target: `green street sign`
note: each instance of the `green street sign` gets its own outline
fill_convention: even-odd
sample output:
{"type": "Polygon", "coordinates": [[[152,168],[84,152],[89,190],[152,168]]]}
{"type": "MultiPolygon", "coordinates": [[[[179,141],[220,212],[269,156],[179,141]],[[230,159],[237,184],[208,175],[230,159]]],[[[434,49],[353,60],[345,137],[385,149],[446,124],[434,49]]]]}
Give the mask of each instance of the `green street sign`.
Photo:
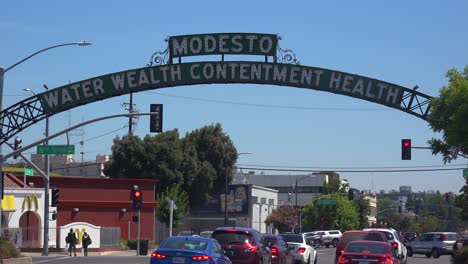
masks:
{"type": "Polygon", "coordinates": [[[334,205],[336,204],[336,200],[319,200],[315,203],[318,205],[334,205]]]}
{"type": "Polygon", "coordinates": [[[75,154],[75,146],[73,145],[49,145],[43,146],[45,145],[40,145],[38,146],[37,147],[37,154],[45,155],[56,154],[56,155],[61,154],[75,154]]]}
{"type": "Polygon", "coordinates": [[[26,168],[25,166],[24,171],[24,175],[27,176],[33,176],[34,174],[34,170],[31,168],[26,168]]]}
{"type": "Polygon", "coordinates": [[[463,169],[463,177],[466,179],[468,179],[468,169],[463,169]]]}

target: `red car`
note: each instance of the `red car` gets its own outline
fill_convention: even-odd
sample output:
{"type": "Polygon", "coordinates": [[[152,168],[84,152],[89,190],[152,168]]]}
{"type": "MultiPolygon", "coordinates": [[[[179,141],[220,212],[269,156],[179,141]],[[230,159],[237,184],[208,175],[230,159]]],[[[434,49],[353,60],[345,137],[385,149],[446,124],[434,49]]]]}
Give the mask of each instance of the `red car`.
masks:
{"type": "Polygon", "coordinates": [[[343,233],[339,240],[336,248],[335,259],[335,264],[337,264],[339,256],[343,253],[345,248],[350,242],[358,240],[362,240],[379,241],[385,242],[390,245],[387,239],[384,234],[381,233],[376,231],[368,231],[357,230],[353,231],[347,231],[343,233]]]}
{"type": "Polygon", "coordinates": [[[293,264],[294,262],[294,256],[290,249],[289,245],[287,243],[282,236],[277,235],[273,234],[268,234],[264,233],[261,235],[263,235],[267,244],[270,248],[272,255],[272,259],[271,263],[274,264],[293,264]]]}
{"type": "Polygon", "coordinates": [[[211,235],[211,237],[217,240],[224,250],[226,256],[231,260],[233,264],[246,264],[271,263],[272,258],[272,254],[262,234],[257,230],[252,228],[238,227],[220,227],[215,229],[211,235]]]}
{"type": "Polygon", "coordinates": [[[390,243],[386,242],[360,240],[356,241],[349,242],[344,251],[338,258],[338,264],[355,264],[368,263],[391,264],[400,264],[400,260],[402,256],[398,256],[393,248],[390,243]]]}

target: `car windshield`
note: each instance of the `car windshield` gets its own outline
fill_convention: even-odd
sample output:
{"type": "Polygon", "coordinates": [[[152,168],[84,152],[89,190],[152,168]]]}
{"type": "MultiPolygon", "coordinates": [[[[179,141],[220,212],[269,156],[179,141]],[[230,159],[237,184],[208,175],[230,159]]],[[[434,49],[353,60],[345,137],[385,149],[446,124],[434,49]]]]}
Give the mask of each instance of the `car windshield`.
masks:
{"type": "Polygon", "coordinates": [[[357,243],[352,243],[347,247],[346,252],[357,253],[365,253],[382,254],[386,254],[387,252],[387,247],[384,245],[377,244],[357,243]]]}
{"type": "Polygon", "coordinates": [[[385,241],[384,240],[381,234],[376,232],[372,232],[368,233],[356,233],[348,234],[343,237],[342,243],[343,245],[347,245],[349,242],[359,240],[381,241],[385,241]]]}
{"type": "Polygon", "coordinates": [[[302,235],[298,234],[282,234],[281,236],[287,241],[285,242],[299,243],[303,243],[303,239],[302,235]]]}
{"type": "Polygon", "coordinates": [[[226,232],[220,231],[222,232],[216,231],[218,232],[214,232],[212,236],[221,244],[240,244],[249,243],[252,239],[250,234],[238,232],[226,232]]]}
{"type": "Polygon", "coordinates": [[[205,241],[190,240],[184,239],[169,239],[165,241],[158,247],[161,248],[171,249],[194,250],[205,250],[207,246],[207,242],[205,241]]]}

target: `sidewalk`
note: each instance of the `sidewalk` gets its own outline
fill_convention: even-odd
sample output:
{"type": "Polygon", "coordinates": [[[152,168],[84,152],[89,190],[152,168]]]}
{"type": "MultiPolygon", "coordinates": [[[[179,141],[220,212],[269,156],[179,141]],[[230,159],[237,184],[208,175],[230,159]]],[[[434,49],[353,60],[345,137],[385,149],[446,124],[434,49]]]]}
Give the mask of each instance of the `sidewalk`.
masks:
{"type": "MultiPolygon", "coordinates": [[[[112,251],[94,252],[90,252],[89,251],[88,256],[136,256],[136,250],[121,250],[119,251],[112,251]]],[[[36,257],[42,256],[42,252],[21,252],[21,255],[25,256],[36,257]]],[[[69,252],[49,252],[48,256],[68,256],[69,252]]],[[[77,257],[82,256],[80,257],[84,256],[81,250],[77,250],[77,257]]],[[[148,255],[145,256],[150,256],[151,252],[148,252],[148,255]]]]}

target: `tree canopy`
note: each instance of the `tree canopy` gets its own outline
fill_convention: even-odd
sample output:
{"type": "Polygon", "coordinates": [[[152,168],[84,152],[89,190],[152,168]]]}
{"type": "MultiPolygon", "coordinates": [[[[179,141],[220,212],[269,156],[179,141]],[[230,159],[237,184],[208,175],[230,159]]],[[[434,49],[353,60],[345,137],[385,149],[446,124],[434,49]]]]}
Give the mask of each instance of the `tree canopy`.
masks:
{"type": "Polygon", "coordinates": [[[188,194],[191,209],[199,208],[207,202],[209,193],[217,193],[224,189],[225,179],[229,182],[233,179],[233,167],[237,160],[237,151],[229,136],[223,130],[220,123],[202,127],[186,134],[182,139],[177,129],[163,132],[156,135],[146,135],[143,139],[131,134],[115,138],[110,161],[105,164],[104,174],[112,178],[159,179],[158,190],[162,191],[173,185],[180,185],[181,189],[188,194]]]}
{"type": "Polygon", "coordinates": [[[468,158],[468,66],[466,66],[463,72],[459,72],[455,69],[450,69],[446,75],[449,79],[449,85],[441,88],[439,97],[431,99],[431,110],[428,116],[428,122],[433,131],[442,133],[442,139],[431,139],[428,143],[430,144],[433,154],[442,154],[444,162],[449,162],[460,157],[468,158]]]}

